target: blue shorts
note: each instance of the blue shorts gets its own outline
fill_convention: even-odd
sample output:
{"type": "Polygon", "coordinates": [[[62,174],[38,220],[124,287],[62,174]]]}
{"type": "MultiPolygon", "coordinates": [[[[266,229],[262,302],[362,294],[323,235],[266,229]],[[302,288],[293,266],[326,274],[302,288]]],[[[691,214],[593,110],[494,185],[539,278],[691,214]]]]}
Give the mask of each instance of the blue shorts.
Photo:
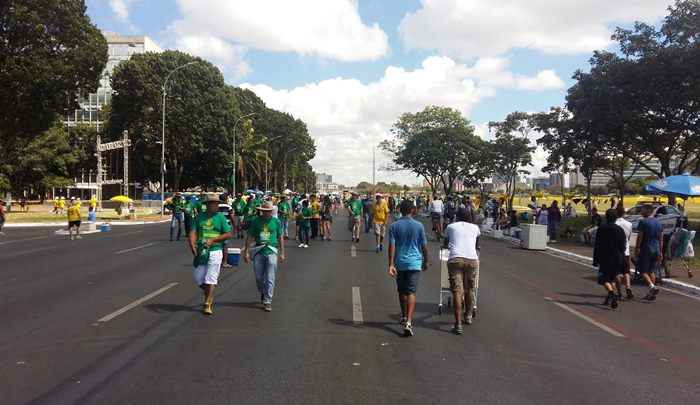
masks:
{"type": "Polygon", "coordinates": [[[421,271],[415,270],[411,270],[409,271],[398,271],[396,279],[397,285],[397,289],[400,294],[415,294],[417,290],[418,285],[421,271]]]}

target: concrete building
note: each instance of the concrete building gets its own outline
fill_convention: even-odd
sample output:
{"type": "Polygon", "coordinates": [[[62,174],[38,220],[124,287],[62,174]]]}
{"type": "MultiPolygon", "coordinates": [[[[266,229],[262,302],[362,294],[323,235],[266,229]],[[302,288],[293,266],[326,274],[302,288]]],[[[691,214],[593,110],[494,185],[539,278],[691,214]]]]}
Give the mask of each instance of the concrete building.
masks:
{"type": "Polygon", "coordinates": [[[102,34],[108,42],[108,60],[105,68],[102,73],[99,83],[99,87],[95,93],[77,95],[80,108],[66,115],[64,124],[71,126],[81,123],[95,125],[99,130],[103,123],[103,117],[101,117],[101,108],[111,101],[112,92],[111,83],[111,77],[114,72],[115,67],[121,62],[127,60],[134,54],[149,52],[162,52],[162,49],[146,36],[126,36],[114,33],[106,32],[102,34]]]}
{"type": "Polygon", "coordinates": [[[324,194],[329,194],[341,191],[340,190],[340,186],[332,181],[332,175],[327,174],[323,173],[316,173],[316,188],[318,192],[324,194]]]}
{"type": "MultiPolygon", "coordinates": [[[[659,178],[652,171],[645,167],[632,163],[628,169],[624,171],[624,176],[633,179],[659,178]]],[[[610,176],[604,172],[600,171],[595,171],[590,182],[592,187],[606,187],[611,180],[610,176]]],[[[570,187],[573,187],[577,185],[585,185],[586,184],[584,176],[579,171],[576,173],[570,173],[570,187]]],[[[660,170],[661,166],[658,160],[652,160],[647,165],[656,170],[660,170]]]]}
{"type": "Polygon", "coordinates": [[[551,184],[550,181],[550,177],[548,176],[546,177],[539,177],[531,178],[530,180],[532,185],[532,189],[538,191],[536,190],[541,190],[549,188],[551,184]]]}

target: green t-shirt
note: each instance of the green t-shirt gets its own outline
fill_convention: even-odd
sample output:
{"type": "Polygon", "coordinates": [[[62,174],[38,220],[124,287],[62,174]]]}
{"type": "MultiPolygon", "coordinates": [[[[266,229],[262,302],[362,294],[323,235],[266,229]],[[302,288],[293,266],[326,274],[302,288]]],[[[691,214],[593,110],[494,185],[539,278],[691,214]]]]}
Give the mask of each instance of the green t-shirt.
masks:
{"type": "Polygon", "coordinates": [[[262,204],[262,200],[257,198],[256,198],[249,200],[246,207],[246,212],[245,214],[246,220],[250,220],[253,217],[257,216],[257,208],[261,206],[262,204]]]}
{"type": "Polygon", "coordinates": [[[190,216],[194,219],[195,218],[201,213],[205,211],[204,208],[199,200],[194,198],[187,202],[187,203],[185,207],[185,213],[190,216]]]}
{"type": "Polygon", "coordinates": [[[309,207],[305,207],[307,208],[303,208],[301,212],[302,218],[299,224],[305,227],[309,227],[311,226],[310,222],[310,218],[314,217],[313,216],[313,210],[309,207]]]}
{"type": "Polygon", "coordinates": [[[298,207],[300,200],[300,198],[296,196],[292,198],[292,208],[296,210],[297,206],[298,207]]]}
{"type": "MultiPolygon", "coordinates": [[[[260,245],[264,244],[274,248],[279,248],[279,238],[283,235],[282,231],[282,227],[279,219],[272,217],[268,219],[261,216],[253,218],[248,229],[248,233],[250,236],[255,238],[256,245],[260,245]]],[[[267,247],[266,247],[259,252],[262,254],[269,255],[275,252],[267,247]]]]}
{"type": "Polygon", "coordinates": [[[236,216],[240,216],[244,215],[246,207],[246,203],[242,198],[238,198],[234,203],[234,211],[236,215],[236,216]]]}
{"type": "Polygon", "coordinates": [[[291,211],[291,208],[289,202],[285,201],[283,201],[278,204],[278,215],[283,218],[288,218],[291,211]]]}
{"type": "MultiPolygon", "coordinates": [[[[216,212],[218,213],[210,214],[205,212],[198,215],[196,219],[195,229],[196,229],[198,240],[203,242],[204,240],[216,238],[223,234],[231,231],[231,228],[223,214],[216,212]]],[[[212,245],[209,249],[211,251],[222,250],[223,244],[221,241],[212,245]]]]}
{"type": "Polygon", "coordinates": [[[348,203],[348,207],[352,212],[354,216],[360,216],[362,213],[362,207],[363,209],[362,202],[358,199],[353,199],[355,200],[350,200],[348,203]]]}

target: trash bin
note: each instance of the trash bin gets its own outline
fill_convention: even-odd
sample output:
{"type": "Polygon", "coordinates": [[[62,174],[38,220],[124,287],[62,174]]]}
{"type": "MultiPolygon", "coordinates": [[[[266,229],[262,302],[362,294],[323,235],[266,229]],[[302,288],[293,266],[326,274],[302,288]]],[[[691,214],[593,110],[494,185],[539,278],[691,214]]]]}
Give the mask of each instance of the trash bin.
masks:
{"type": "Polygon", "coordinates": [[[238,266],[240,261],[241,248],[227,248],[227,263],[232,266],[238,266]]]}
{"type": "Polygon", "coordinates": [[[521,247],[530,250],[547,250],[547,225],[523,224],[521,234],[521,247]]]}

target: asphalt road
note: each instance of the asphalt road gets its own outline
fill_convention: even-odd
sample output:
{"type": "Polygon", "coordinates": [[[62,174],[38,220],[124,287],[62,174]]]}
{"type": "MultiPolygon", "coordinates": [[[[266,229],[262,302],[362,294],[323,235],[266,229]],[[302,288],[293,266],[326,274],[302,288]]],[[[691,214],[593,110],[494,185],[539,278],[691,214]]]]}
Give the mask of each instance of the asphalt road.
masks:
{"type": "MultiPolygon", "coordinates": [[[[613,311],[600,305],[604,297],[590,270],[541,253],[521,251],[499,241],[483,241],[479,314],[463,336],[451,335],[452,315],[436,315],[439,292],[438,244],[431,242],[432,265],[420,283],[414,338],[402,338],[394,282],[386,274],[386,255],[375,253],[371,241],[365,236],[353,256],[343,218],[335,225],[336,241],[314,243],[305,251],[288,242],[287,261],[280,267],[272,314],[261,310],[250,265],[222,272],[212,318],[200,314],[201,297],[191,278],[191,257],[184,243],[168,242],[166,224],[116,228],[112,232],[87,235],[80,242],[53,235],[50,229],[9,229],[0,242],[0,404],[53,404],[76,403],[107,404],[335,404],[440,403],[521,404],[700,404],[700,300],[664,291],[653,304],[636,299],[613,311]],[[353,320],[353,286],[360,288],[362,324],[353,320]],[[132,302],[133,308],[109,317],[132,302]],[[148,300],[137,300],[158,292],[148,300]]],[[[641,298],[644,289],[635,286],[635,294],[641,298]]]]}

